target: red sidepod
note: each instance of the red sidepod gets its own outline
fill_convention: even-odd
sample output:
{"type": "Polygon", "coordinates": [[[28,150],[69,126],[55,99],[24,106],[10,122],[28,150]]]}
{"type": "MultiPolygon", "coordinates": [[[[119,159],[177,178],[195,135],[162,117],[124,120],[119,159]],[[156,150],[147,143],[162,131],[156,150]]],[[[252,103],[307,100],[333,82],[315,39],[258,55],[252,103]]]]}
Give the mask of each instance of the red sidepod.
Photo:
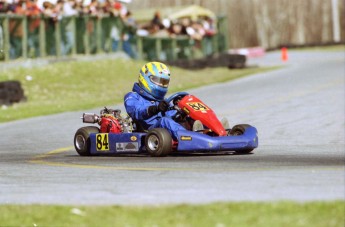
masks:
{"type": "Polygon", "coordinates": [[[187,95],[182,98],[178,104],[179,109],[180,108],[193,119],[195,120],[199,120],[207,127],[220,136],[225,136],[228,134],[212,109],[210,108],[200,100],[196,97],[192,95],[187,95]]]}
{"type": "Polygon", "coordinates": [[[117,119],[113,116],[109,114],[108,116],[108,114],[101,117],[100,126],[100,132],[103,133],[120,133],[122,132],[122,128],[120,124],[117,119]]]}

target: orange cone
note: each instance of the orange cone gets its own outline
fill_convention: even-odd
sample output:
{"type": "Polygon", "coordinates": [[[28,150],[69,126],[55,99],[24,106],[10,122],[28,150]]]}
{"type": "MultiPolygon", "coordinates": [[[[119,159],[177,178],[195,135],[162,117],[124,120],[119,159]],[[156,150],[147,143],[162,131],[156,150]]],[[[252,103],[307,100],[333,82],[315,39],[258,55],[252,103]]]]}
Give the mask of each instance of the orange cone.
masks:
{"type": "Polygon", "coordinates": [[[284,62],[288,60],[288,52],[286,47],[282,47],[284,48],[281,48],[281,58],[283,62],[284,60],[284,62]]]}

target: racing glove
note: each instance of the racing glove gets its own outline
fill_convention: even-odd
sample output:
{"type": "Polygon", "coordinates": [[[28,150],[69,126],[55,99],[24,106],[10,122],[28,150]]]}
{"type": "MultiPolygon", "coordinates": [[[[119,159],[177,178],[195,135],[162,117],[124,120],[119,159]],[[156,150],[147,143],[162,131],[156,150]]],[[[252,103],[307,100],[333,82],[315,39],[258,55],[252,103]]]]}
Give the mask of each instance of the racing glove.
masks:
{"type": "Polygon", "coordinates": [[[158,105],[159,112],[166,112],[168,110],[169,106],[169,105],[166,101],[162,100],[164,101],[161,101],[158,105]]]}
{"type": "Polygon", "coordinates": [[[159,102],[158,106],[152,106],[148,107],[148,113],[150,117],[159,113],[159,112],[163,112],[163,113],[167,111],[169,107],[169,105],[166,101],[162,100],[164,101],[159,102]]]}

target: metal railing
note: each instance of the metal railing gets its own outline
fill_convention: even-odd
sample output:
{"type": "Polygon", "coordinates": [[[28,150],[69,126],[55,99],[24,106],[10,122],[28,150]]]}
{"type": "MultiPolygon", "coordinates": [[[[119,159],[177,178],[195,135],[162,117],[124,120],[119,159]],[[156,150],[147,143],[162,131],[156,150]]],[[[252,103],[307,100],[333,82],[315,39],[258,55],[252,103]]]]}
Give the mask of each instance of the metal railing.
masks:
{"type": "Polygon", "coordinates": [[[187,36],[165,37],[146,36],[144,37],[132,35],[130,39],[125,41],[121,38],[128,30],[126,26],[120,18],[108,16],[102,17],[90,16],[86,15],[82,16],[64,17],[58,20],[43,16],[30,18],[25,16],[15,15],[0,14],[0,60],[4,61],[8,61],[19,58],[43,58],[49,56],[54,56],[58,57],[67,56],[71,56],[79,54],[94,54],[115,52],[129,45],[134,53],[133,57],[140,59],[154,60],[169,60],[171,61],[182,58],[191,59],[221,52],[227,49],[226,39],[227,31],[224,17],[218,19],[218,33],[211,37],[204,38],[198,48],[194,47],[196,42],[187,36]]]}

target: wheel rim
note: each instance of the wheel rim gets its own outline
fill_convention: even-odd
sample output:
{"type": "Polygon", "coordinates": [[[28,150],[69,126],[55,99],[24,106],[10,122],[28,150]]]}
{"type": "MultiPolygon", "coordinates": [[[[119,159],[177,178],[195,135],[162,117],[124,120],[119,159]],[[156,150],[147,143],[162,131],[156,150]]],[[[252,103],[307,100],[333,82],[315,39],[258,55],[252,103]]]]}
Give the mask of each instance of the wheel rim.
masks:
{"type": "Polygon", "coordinates": [[[155,135],[151,135],[148,139],[148,146],[150,150],[157,150],[159,146],[159,138],[155,135]]]}
{"type": "Polygon", "coordinates": [[[232,135],[237,136],[243,135],[244,133],[240,130],[235,130],[232,134],[232,135]]]}
{"type": "Polygon", "coordinates": [[[233,134],[237,136],[239,135],[241,135],[244,134],[240,131],[237,131],[233,134]]]}
{"type": "Polygon", "coordinates": [[[82,150],[85,146],[86,145],[86,141],[84,137],[81,135],[77,135],[76,139],[75,144],[78,149],[78,150],[82,150]]]}

